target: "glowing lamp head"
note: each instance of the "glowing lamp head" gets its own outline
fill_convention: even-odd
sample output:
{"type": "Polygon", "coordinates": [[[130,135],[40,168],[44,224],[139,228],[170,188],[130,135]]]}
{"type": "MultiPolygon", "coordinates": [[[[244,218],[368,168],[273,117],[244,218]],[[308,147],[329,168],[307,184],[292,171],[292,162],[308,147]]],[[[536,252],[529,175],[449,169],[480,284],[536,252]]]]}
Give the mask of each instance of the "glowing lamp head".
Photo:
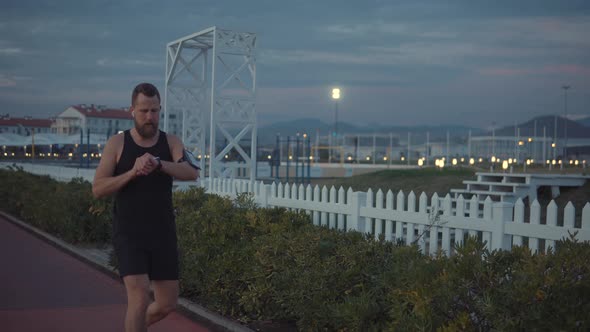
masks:
{"type": "Polygon", "coordinates": [[[338,100],[339,98],[340,100],[340,92],[341,92],[339,88],[333,88],[332,91],[332,99],[338,100]]]}

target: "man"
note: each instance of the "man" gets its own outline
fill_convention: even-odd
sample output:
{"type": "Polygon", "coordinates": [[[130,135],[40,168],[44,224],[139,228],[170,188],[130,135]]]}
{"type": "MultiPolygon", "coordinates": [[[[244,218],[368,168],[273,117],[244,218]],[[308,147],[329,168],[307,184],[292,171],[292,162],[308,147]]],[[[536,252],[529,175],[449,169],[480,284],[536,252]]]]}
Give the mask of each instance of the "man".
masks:
{"type": "Polygon", "coordinates": [[[134,128],[111,137],[107,143],[96,171],[93,186],[93,195],[98,198],[114,194],[113,229],[113,242],[119,266],[119,273],[123,280],[126,289],[128,303],[125,321],[125,331],[147,331],[148,326],[162,319],[175,309],[179,292],[178,275],[178,253],[175,221],[172,204],[172,184],[173,178],[181,180],[196,180],[199,175],[199,168],[188,159],[182,142],[176,136],[160,131],[158,126],[161,108],[160,96],[156,87],[148,83],[141,83],[133,90],[130,110],[134,120],[134,128]],[[152,302],[149,296],[151,280],[155,301],[152,302]]]}

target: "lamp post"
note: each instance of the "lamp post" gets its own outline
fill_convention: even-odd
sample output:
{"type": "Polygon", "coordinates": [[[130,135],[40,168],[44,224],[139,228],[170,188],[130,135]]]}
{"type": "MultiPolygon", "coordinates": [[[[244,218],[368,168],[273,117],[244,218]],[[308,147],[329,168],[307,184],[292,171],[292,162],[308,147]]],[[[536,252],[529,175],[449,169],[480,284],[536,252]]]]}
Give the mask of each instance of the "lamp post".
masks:
{"type": "MultiPolygon", "coordinates": [[[[337,142],[338,132],[338,101],[340,98],[340,89],[338,88],[333,88],[332,91],[332,98],[335,102],[335,109],[334,126],[332,136],[334,142],[337,142]]],[[[331,146],[330,149],[331,151],[331,146]]]]}
{"type": "Polygon", "coordinates": [[[564,155],[562,159],[567,160],[567,140],[568,142],[567,129],[568,124],[567,121],[567,91],[570,87],[569,85],[565,85],[561,87],[564,91],[564,111],[565,115],[564,120],[565,125],[564,126],[564,147],[563,151],[564,155]]]}

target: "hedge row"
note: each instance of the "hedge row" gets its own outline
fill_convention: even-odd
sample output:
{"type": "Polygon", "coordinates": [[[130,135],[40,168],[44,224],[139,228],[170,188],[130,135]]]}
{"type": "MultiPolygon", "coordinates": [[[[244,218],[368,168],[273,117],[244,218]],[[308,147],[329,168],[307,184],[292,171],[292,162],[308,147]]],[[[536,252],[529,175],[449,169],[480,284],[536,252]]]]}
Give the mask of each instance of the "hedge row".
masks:
{"type": "MultiPolygon", "coordinates": [[[[294,325],[300,330],[380,331],[384,330],[455,331],[461,330],[504,331],[587,330],[590,326],[590,244],[571,240],[559,241],[555,250],[545,254],[531,254],[527,248],[517,248],[511,251],[487,251],[482,243],[470,238],[451,259],[441,255],[434,257],[421,254],[417,247],[379,241],[355,232],[345,233],[311,225],[308,215],[279,209],[257,208],[246,194],[234,201],[205,193],[200,188],[174,194],[181,258],[181,286],[183,295],[221,313],[246,322],[259,321],[285,322],[294,325]]],[[[103,226],[94,228],[98,234],[94,238],[104,238],[105,213],[90,213],[108,207],[108,203],[93,200],[78,209],[47,210],[64,215],[52,216],[27,195],[5,189],[5,181],[20,178],[19,192],[35,192],[42,196],[63,196],[62,204],[76,196],[85,203],[83,190],[90,191],[90,184],[77,181],[67,184],[59,184],[48,179],[15,172],[1,171],[2,185],[2,209],[23,216],[38,218],[43,224],[69,222],[49,228],[64,229],[78,225],[81,230],[69,231],[74,234],[85,234],[88,221],[93,220],[103,226]],[[8,192],[19,198],[4,202],[8,192]],[[37,205],[22,212],[28,204],[37,205]]]]}

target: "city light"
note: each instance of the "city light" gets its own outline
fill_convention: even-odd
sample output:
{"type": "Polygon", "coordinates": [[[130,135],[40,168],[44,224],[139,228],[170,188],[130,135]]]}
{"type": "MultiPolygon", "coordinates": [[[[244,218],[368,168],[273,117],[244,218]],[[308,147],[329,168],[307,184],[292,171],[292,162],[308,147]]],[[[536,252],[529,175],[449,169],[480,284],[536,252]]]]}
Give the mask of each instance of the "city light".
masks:
{"type": "Polygon", "coordinates": [[[422,167],[424,162],[423,159],[419,159],[418,162],[418,166],[422,167]]]}
{"type": "Polygon", "coordinates": [[[528,142],[532,142],[533,140],[533,139],[529,137],[528,140],[528,142]]]}
{"type": "Polygon", "coordinates": [[[496,157],[494,156],[491,157],[491,162],[494,163],[496,162],[496,157]]]}
{"type": "Polygon", "coordinates": [[[508,169],[508,163],[505,159],[502,163],[502,167],[504,170],[508,169]]]}
{"type": "Polygon", "coordinates": [[[273,159],[272,158],[271,155],[268,155],[267,158],[269,160],[273,159]]]}
{"type": "Polygon", "coordinates": [[[452,159],[452,164],[453,166],[457,165],[457,159],[455,158],[452,159]]]}
{"type": "Polygon", "coordinates": [[[469,163],[470,165],[474,165],[475,161],[474,158],[470,158],[469,163]]]}

